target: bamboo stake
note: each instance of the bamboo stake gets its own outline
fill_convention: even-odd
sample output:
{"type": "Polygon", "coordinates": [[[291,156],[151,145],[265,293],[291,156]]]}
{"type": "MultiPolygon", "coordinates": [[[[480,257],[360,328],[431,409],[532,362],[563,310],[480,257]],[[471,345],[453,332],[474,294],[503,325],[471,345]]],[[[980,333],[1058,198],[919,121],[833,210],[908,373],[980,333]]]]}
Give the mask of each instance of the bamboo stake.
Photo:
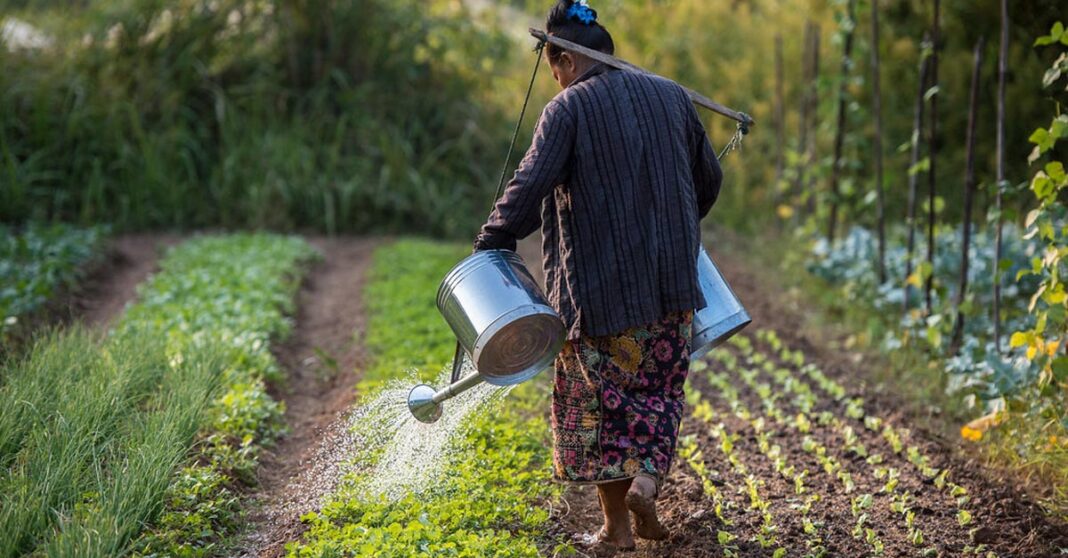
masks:
{"type": "Polygon", "coordinates": [[[1000,263],[1002,256],[1002,236],[1003,232],[1002,207],[1003,199],[1002,190],[1005,180],[1005,147],[1004,143],[1005,95],[1009,34],[1009,25],[1008,0],[1001,0],[1001,22],[998,73],[998,81],[996,155],[996,230],[993,286],[994,290],[993,318],[994,326],[994,339],[996,352],[1001,353],[1001,276],[1000,263]]]}
{"type": "Polygon", "coordinates": [[[799,138],[798,151],[799,161],[795,185],[795,189],[798,196],[803,196],[805,188],[805,179],[808,163],[807,157],[808,153],[809,111],[810,97],[815,94],[812,90],[815,86],[811,62],[812,56],[811,51],[813,44],[814,24],[810,21],[806,21],[801,59],[803,92],[800,97],[799,118],[799,138]]]}
{"type": "MultiPolygon", "coordinates": [[[[532,36],[539,40],[566,50],[578,53],[616,69],[632,71],[645,74],[654,74],[640,67],[608,54],[591,49],[555,36],[549,35],[543,31],[531,28],[529,32],[532,36]]],[[[755,124],[752,118],[745,114],[722,105],[691,89],[684,88],[692,102],[697,105],[734,120],[746,126],[751,126],[755,124]]]]}
{"type": "Polygon", "coordinates": [[[846,34],[841,67],[841,73],[838,94],[837,120],[834,151],[830,182],[830,212],[828,221],[827,242],[833,242],[835,238],[838,216],[840,193],[839,189],[846,123],[847,98],[846,91],[846,80],[850,72],[856,20],[855,11],[856,0],[849,0],[847,6],[847,16],[852,26],[846,34]]]}
{"type": "MultiPolygon", "coordinates": [[[[928,202],[927,259],[931,272],[925,283],[925,304],[927,315],[931,314],[933,309],[932,288],[933,290],[935,256],[936,182],[937,128],[938,120],[938,99],[939,95],[937,89],[931,97],[931,104],[929,138],[928,144],[929,156],[928,183],[929,181],[928,202]]],[[[940,0],[934,0],[934,16],[932,30],[931,79],[932,88],[939,88],[938,67],[938,53],[940,38],[940,0]]]]}
{"type": "MultiPolygon", "coordinates": [[[[918,87],[915,105],[908,182],[907,222],[908,232],[907,238],[906,279],[912,275],[915,249],[916,216],[918,173],[915,168],[919,161],[919,156],[923,139],[924,103],[924,94],[927,88],[929,61],[927,54],[921,54],[919,69],[918,87]]],[[[910,289],[906,285],[904,293],[904,311],[908,312],[910,305],[910,289]]],[[[928,37],[925,33],[923,41],[924,46],[928,44],[928,37]]]]}
{"type": "Polygon", "coordinates": [[[778,198],[779,184],[783,177],[785,162],[785,119],[784,96],[784,82],[783,39],[781,34],[777,34],[775,38],[775,66],[776,70],[775,99],[777,147],[776,168],[776,182],[775,197],[778,198]]]}
{"type": "Polygon", "coordinates": [[[883,182],[882,124],[879,44],[879,20],[878,16],[879,0],[872,0],[871,11],[872,42],[871,53],[873,88],[873,110],[875,118],[875,126],[873,142],[873,150],[875,170],[875,184],[877,199],[878,264],[878,274],[880,283],[886,282],[886,245],[885,222],[885,204],[883,182]]]}
{"type": "MultiPolygon", "coordinates": [[[[809,125],[811,138],[808,143],[804,158],[806,165],[810,165],[816,160],[817,142],[817,131],[819,123],[819,85],[820,61],[821,29],[819,25],[814,23],[813,27],[811,57],[811,94],[809,98],[809,125]]],[[[815,215],[815,204],[816,200],[814,183],[815,179],[814,173],[808,175],[805,186],[809,193],[808,200],[808,215],[815,215]]]]}
{"type": "Polygon", "coordinates": [[[975,45],[973,57],[973,73],[971,87],[966,146],[966,165],[962,243],[962,255],[960,276],[956,304],[956,317],[950,349],[950,354],[957,354],[962,343],[965,319],[962,309],[967,294],[970,251],[972,209],[975,186],[975,130],[978,112],[979,96],[979,85],[985,37],[981,36],[975,45]]]}

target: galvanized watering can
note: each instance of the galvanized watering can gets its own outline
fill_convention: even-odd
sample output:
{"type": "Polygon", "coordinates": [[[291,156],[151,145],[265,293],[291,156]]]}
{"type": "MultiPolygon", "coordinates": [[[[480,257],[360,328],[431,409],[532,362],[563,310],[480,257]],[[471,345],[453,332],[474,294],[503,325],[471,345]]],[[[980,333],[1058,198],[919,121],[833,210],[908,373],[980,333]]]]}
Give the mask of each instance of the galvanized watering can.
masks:
{"type": "Polygon", "coordinates": [[[707,306],[695,313],[693,324],[693,337],[691,343],[691,359],[697,359],[724,342],[751,323],[751,318],[702,245],[698,258],[698,280],[707,306]]]}
{"type": "MultiPolygon", "coordinates": [[[[439,286],[437,305],[458,339],[450,385],[440,390],[424,384],[417,385],[408,393],[408,408],[421,422],[432,423],[440,419],[443,402],[483,382],[498,386],[514,385],[529,380],[551,365],[563,344],[566,332],[563,322],[546,301],[540,289],[516,253],[504,249],[476,253],[456,265],[439,286]],[[465,353],[470,358],[478,372],[465,378],[459,378],[465,353]]],[[[750,323],[751,319],[704,249],[702,247],[697,261],[699,281],[707,306],[694,314],[691,358],[697,358],[725,341],[750,323]]]]}
{"type": "Polygon", "coordinates": [[[532,378],[551,365],[563,345],[566,331],[562,320],[548,304],[540,288],[515,252],[507,250],[490,250],[476,253],[457,264],[444,279],[438,290],[437,306],[459,341],[453,365],[452,384],[437,392],[428,385],[418,385],[410,391],[408,399],[409,410],[422,422],[434,422],[440,417],[442,402],[482,382],[498,386],[516,385],[532,378]],[[462,379],[459,375],[465,352],[478,372],[462,379]]]}

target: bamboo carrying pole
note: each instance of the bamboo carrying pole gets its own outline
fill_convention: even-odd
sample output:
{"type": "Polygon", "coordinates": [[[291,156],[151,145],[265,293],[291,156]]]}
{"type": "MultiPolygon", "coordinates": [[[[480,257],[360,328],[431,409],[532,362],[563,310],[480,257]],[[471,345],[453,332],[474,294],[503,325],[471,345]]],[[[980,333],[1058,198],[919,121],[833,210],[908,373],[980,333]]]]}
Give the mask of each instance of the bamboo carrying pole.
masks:
{"type": "MultiPolygon", "coordinates": [[[[543,31],[532,28],[528,30],[532,36],[539,40],[566,50],[578,53],[616,69],[632,71],[645,74],[652,74],[654,73],[618,58],[548,34],[543,31]]],[[[755,124],[754,120],[747,115],[724,106],[693,90],[684,87],[691,100],[695,104],[736,121],[744,126],[749,127],[755,124]]]]}

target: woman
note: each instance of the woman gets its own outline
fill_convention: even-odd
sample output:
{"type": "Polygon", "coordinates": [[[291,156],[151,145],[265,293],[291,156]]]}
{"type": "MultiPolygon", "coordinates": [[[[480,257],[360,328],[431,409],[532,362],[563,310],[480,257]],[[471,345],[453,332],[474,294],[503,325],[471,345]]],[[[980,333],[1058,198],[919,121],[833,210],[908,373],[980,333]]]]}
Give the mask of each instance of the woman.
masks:
{"type": "MultiPolygon", "coordinates": [[[[548,45],[546,53],[554,77],[563,89],[544,109],[531,146],[475,242],[475,250],[510,249],[541,225],[547,296],[568,327],[568,341],[556,361],[552,411],[555,480],[597,486],[605,524],[588,542],[610,550],[633,549],[635,537],[663,540],[669,534],[657,517],[655,501],[672,463],[684,402],[683,386],[688,373],[692,315],[705,304],[698,284],[696,266],[700,237],[699,222],[714,205],[722,180],[721,170],[693,105],[682,87],[664,78],[612,69],[589,58],[548,45]]],[[[559,0],[548,15],[547,33],[612,55],[614,42],[585,1],[559,0]]]]}

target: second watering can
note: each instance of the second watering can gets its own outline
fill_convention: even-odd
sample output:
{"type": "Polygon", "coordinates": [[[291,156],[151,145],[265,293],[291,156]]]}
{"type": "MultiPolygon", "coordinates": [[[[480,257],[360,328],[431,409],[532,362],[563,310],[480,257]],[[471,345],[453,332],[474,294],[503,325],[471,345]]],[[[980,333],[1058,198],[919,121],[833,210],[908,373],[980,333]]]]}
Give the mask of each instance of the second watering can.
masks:
{"type": "Polygon", "coordinates": [[[691,344],[691,359],[696,360],[713,348],[718,346],[751,323],[751,318],[702,245],[698,257],[698,278],[701,290],[706,302],[706,307],[694,313],[693,336],[691,344]]]}

